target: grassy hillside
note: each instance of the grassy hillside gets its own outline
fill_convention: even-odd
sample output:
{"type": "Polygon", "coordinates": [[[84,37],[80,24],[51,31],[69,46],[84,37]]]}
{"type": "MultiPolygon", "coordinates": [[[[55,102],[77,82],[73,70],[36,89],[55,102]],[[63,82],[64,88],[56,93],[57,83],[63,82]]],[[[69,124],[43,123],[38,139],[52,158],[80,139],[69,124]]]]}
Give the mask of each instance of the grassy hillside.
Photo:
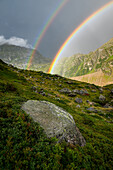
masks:
{"type": "MultiPolygon", "coordinates": [[[[106,82],[107,85],[108,83],[113,81],[113,38],[110,40],[102,46],[95,51],[90,53],[86,55],[81,54],[77,54],[67,58],[63,58],[59,60],[57,65],[54,71],[54,73],[56,73],[65,77],[77,77],[77,80],[79,80],[79,77],[76,76],[81,76],[83,76],[84,77],[84,81],[88,82],[86,76],[85,77],[83,75],[87,75],[90,74],[95,73],[95,75],[97,71],[97,80],[98,78],[98,71],[102,71],[104,75],[103,74],[103,78],[106,82]],[[110,79],[107,79],[106,76],[110,76],[110,79]]],[[[89,83],[96,83],[93,81],[89,81],[89,83]]],[[[81,82],[83,79],[80,78],[81,82]]],[[[99,83],[98,85],[100,85],[99,83]]]]}
{"type": "Polygon", "coordinates": [[[0,169],[60,169],[101,169],[103,170],[108,169],[112,169],[113,165],[113,97],[113,85],[109,85],[102,88],[98,87],[98,86],[72,80],[55,75],[46,74],[42,72],[29,71],[25,70],[20,70],[4,63],[0,59],[0,94],[1,98],[0,105],[1,105],[0,116],[0,169]],[[77,126],[84,137],[86,141],[86,145],[84,147],[76,146],[65,143],[58,144],[56,138],[48,139],[39,124],[35,122],[23,111],[21,109],[22,103],[30,99],[33,100],[45,100],[53,103],[61,107],[70,113],[73,117],[75,121],[77,126]],[[74,98],[72,94],[64,93],[58,90],[64,89],[62,88],[67,88],[72,91],[76,89],[80,92],[87,91],[87,93],[77,93],[74,98]],[[79,104],[75,102],[76,97],[81,98],[83,102],[79,104]],[[104,100],[100,100],[99,97],[101,95],[105,96],[104,100]],[[88,109],[92,107],[94,109],[88,109]]]}
{"type": "MultiPolygon", "coordinates": [[[[0,59],[1,59],[5,62],[9,64],[11,64],[16,67],[23,69],[26,69],[26,67],[29,61],[30,57],[32,53],[32,49],[27,48],[23,47],[21,47],[13,45],[12,45],[5,44],[0,46],[0,59]]],[[[32,63],[30,67],[31,70],[45,71],[46,72],[48,71],[51,61],[51,59],[43,57],[37,50],[34,55],[34,57],[32,61],[32,63]]]]}

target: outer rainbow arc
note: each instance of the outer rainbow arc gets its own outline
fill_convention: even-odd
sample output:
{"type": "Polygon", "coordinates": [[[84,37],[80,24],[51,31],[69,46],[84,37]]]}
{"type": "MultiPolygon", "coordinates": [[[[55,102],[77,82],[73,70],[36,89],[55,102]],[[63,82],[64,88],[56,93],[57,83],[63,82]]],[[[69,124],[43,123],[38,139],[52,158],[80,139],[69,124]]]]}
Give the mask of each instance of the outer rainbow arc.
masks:
{"type": "Polygon", "coordinates": [[[36,52],[36,50],[38,47],[41,41],[49,27],[55,18],[61,10],[69,0],[64,0],[61,2],[60,3],[53,13],[52,15],[47,21],[39,35],[37,40],[34,46],[36,47],[32,50],[27,66],[26,67],[27,70],[29,70],[33,60],[34,56],[36,52]]]}
{"type": "Polygon", "coordinates": [[[48,73],[52,73],[52,72],[59,57],[68,43],[69,43],[73,36],[75,36],[76,33],[77,35],[77,33],[84,25],[98,14],[108,7],[113,4],[113,1],[110,1],[110,2],[106,4],[102,7],[93,13],[79,25],[70,35],[62,45],[56,55],[52,62],[50,67],[48,71],[48,73]]]}

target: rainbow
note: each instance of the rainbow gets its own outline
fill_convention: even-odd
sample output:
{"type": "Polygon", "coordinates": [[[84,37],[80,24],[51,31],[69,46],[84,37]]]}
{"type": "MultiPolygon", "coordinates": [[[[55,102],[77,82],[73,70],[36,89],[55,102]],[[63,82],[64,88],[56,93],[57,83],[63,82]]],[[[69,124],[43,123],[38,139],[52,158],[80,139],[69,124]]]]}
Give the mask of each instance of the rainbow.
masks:
{"type": "Polygon", "coordinates": [[[27,63],[26,69],[29,70],[33,60],[35,54],[38,47],[46,32],[51,24],[54,20],[55,18],[61,10],[66,4],[69,0],[62,0],[54,11],[45,24],[42,29],[38,37],[34,46],[34,48],[31,53],[31,54],[27,63]]]}
{"type": "Polygon", "coordinates": [[[74,36],[78,33],[78,31],[82,29],[86,24],[87,23],[92,19],[98,14],[99,14],[105,9],[111,5],[113,4],[113,1],[110,1],[110,2],[106,4],[99,9],[93,13],[79,25],[69,36],[62,45],[54,58],[48,71],[48,73],[53,73],[54,68],[56,64],[57,63],[59,58],[64,50],[70,42],[74,36]]]}

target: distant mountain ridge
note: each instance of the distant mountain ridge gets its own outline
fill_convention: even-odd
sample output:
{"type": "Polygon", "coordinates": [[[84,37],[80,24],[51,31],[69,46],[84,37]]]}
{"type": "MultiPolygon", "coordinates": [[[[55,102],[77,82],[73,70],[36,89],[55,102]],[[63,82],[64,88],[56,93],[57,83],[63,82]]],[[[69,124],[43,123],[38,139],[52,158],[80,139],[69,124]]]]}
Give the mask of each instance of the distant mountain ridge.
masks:
{"type": "MultiPolygon", "coordinates": [[[[54,73],[56,73],[62,76],[67,77],[74,77],[72,78],[76,80],[76,76],[77,78],[77,80],[83,81],[90,83],[94,83],[95,85],[95,80],[91,81],[90,81],[91,79],[88,82],[87,78],[85,79],[84,75],[88,75],[85,77],[88,77],[89,73],[91,78],[92,76],[95,75],[91,73],[97,73],[97,79],[98,77],[98,73],[99,71],[103,73],[103,78],[101,78],[105,81],[104,84],[105,85],[106,83],[109,84],[109,82],[113,82],[113,38],[110,40],[95,51],[90,53],[86,55],[82,54],[76,54],[70,57],[66,58],[66,57],[59,60],[57,66],[54,70],[54,73]],[[80,77],[81,75],[82,77],[82,78],[80,77]]],[[[96,84],[99,85],[101,84],[97,82],[96,84]]]]}
{"type": "MultiPolygon", "coordinates": [[[[5,44],[0,46],[0,59],[1,59],[5,62],[9,64],[11,64],[16,67],[23,69],[26,69],[26,67],[28,63],[33,49],[17,46],[13,45],[5,44]]],[[[51,61],[51,59],[44,57],[37,51],[36,52],[34,55],[34,57],[32,63],[30,67],[31,70],[42,71],[42,70],[46,72],[49,68],[51,61]]]]}
{"type": "MultiPolygon", "coordinates": [[[[69,78],[76,80],[82,81],[95,84],[98,85],[103,86],[107,84],[112,84],[113,82],[113,38],[110,40],[95,51],[88,54],[76,54],[70,57],[66,57],[59,59],[57,65],[54,69],[54,74],[56,74],[69,78]]],[[[0,46],[0,59],[1,59],[5,62],[14,66],[22,69],[26,69],[27,64],[30,58],[31,52],[32,54],[32,49],[17,46],[5,44],[0,46]]],[[[30,67],[30,70],[48,72],[50,66],[52,61],[51,59],[44,57],[37,51],[36,50],[32,63],[30,67]]]]}

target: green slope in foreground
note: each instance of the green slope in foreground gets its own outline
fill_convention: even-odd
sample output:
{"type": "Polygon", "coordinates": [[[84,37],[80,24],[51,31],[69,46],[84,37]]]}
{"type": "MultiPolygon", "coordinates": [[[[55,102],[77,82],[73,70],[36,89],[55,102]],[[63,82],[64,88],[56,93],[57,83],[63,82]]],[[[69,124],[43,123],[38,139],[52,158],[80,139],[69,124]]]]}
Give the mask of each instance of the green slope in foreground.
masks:
{"type": "Polygon", "coordinates": [[[0,113],[0,169],[6,169],[10,170],[19,169],[64,169],[99,169],[103,170],[108,169],[112,169],[113,165],[113,106],[113,85],[109,85],[102,88],[98,87],[98,86],[67,79],[57,75],[52,75],[41,72],[30,71],[24,70],[20,70],[4,63],[0,59],[0,95],[1,99],[0,104],[1,108],[0,113]],[[34,100],[45,100],[53,103],[61,107],[72,115],[75,121],[77,126],[84,137],[86,141],[86,145],[83,147],[71,145],[64,142],[58,144],[56,138],[48,139],[39,124],[33,121],[25,112],[20,109],[22,104],[29,99],[34,100]],[[63,88],[67,88],[71,90],[71,91],[75,89],[82,90],[87,90],[88,95],[81,95],[79,94],[75,97],[68,96],[68,94],[62,93],[58,91],[63,88]],[[78,108],[78,103],[75,102],[76,97],[80,98],[82,99],[83,103],[82,102],[78,108]],[[101,93],[106,98],[103,102],[98,99],[101,93]],[[94,108],[98,111],[95,112],[87,110],[90,106],[94,108]],[[106,108],[103,106],[107,105],[111,106],[106,108]],[[34,86],[37,90],[33,92],[34,86]],[[43,89],[44,95],[40,93],[43,89]]]}

